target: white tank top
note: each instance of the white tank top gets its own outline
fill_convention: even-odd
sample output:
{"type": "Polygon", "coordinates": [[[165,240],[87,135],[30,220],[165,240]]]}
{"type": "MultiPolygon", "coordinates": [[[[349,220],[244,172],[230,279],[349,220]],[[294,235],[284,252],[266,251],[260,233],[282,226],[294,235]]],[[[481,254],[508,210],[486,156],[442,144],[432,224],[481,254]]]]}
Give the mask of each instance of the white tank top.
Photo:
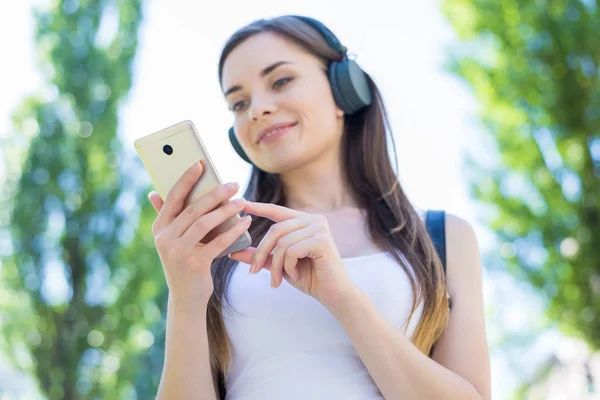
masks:
{"type": "MultiPolygon", "coordinates": [[[[238,263],[231,277],[228,294],[233,310],[224,304],[224,323],[231,342],[232,357],[227,376],[227,400],[307,400],[332,399],[359,400],[384,399],[342,326],[326,308],[313,298],[295,289],[284,280],[277,289],[270,288],[270,271],[262,270],[253,276],[248,274],[248,264],[238,263]]],[[[412,292],[408,276],[388,252],[371,255],[343,259],[345,266],[353,282],[366,292],[377,309],[395,326],[403,331],[407,327],[406,335],[410,338],[422,314],[423,304],[419,305],[408,325],[407,320],[412,304],[412,292]]]]}

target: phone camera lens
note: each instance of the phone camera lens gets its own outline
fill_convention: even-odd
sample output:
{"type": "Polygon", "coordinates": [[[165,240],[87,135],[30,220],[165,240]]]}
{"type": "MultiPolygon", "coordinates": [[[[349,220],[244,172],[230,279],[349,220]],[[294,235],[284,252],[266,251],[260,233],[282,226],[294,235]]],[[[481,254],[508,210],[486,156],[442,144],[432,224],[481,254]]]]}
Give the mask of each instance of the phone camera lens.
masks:
{"type": "Polygon", "coordinates": [[[164,145],[163,148],[164,153],[168,155],[171,155],[173,152],[173,148],[169,145],[164,145]]]}

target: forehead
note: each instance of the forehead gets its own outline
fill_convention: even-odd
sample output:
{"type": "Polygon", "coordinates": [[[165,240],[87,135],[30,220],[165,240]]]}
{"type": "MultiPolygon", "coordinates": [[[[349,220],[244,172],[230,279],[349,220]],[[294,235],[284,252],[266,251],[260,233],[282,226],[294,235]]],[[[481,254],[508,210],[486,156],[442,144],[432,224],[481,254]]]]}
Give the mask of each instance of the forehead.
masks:
{"type": "Polygon", "coordinates": [[[269,32],[265,32],[253,36],[245,40],[230,52],[223,65],[222,82],[222,87],[224,88],[250,78],[259,78],[259,73],[266,67],[278,61],[290,61],[301,66],[310,64],[314,65],[318,65],[318,59],[298,45],[276,34],[269,32]]]}

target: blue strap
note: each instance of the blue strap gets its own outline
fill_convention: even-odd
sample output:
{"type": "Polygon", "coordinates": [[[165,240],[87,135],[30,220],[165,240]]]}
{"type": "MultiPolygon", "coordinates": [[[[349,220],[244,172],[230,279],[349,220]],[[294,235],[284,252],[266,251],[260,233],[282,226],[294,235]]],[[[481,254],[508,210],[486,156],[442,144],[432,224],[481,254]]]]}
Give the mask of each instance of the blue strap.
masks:
{"type": "MultiPolygon", "coordinates": [[[[446,273],[446,247],[445,224],[445,211],[429,210],[426,213],[426,227],[429,234],[443,265],[444,276],[446,273]]],[[[430,350],[429,357],[432,357],[435,347],[435,343],[430,350]]],[[[452,303],[449,297],[449,308],[452,309],[452,303]]]]}
{"type": "Polygon", "coordinates": [[[426,214],[426,226],[429,234],[443,265],[444,274],[446,272],[446,248],[445,225],[445,211],[428,210],[426,214]]]}

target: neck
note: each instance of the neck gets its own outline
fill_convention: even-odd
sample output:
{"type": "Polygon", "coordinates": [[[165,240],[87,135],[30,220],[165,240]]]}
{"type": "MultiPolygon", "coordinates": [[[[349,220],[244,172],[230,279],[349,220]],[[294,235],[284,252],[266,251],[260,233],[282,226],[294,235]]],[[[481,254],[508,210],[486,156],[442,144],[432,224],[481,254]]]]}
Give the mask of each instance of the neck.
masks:
{"type": "Polygon", "coordinates": [[[344,209],[355,209],[359,207],[348,191],[347,177],[345,175],[341,160],[341,145],[338,150],[325,153],[296,169],[280,175],[286,195],[286,206],[293,209],[309,212],[324,213],[344,209]]]}

